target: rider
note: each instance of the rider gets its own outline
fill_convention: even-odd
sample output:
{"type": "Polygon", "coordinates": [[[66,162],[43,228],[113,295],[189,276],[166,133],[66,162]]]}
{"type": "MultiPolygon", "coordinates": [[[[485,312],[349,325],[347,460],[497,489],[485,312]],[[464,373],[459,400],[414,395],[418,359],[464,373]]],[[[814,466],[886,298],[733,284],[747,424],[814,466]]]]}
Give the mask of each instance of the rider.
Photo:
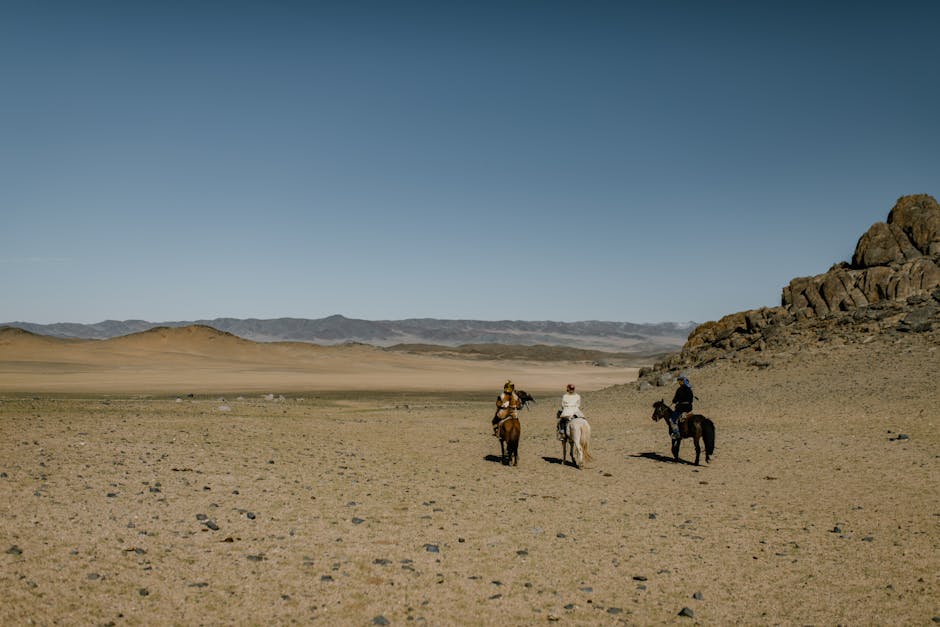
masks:
{"type": "Polygon", "coordinates": [[[497,410],[492,420],[494,435],[498,437],[498,426],[501,421],[508,417],[517,417],[517,411],[522,405],[521,399],[515,392],[515,387],[511,380],[507,380],[503,388],[503,392],[497,397],[496,404],[497,410]]]}
{"type": "Polygon", "coordinates": [[[564,440],[565,429],[569,419],[575,417],[584,418],[584,414],[581,408],[581,396],[575,392],[575,386],[569,383],[566,388],[566,393],[562,395],[561,406],[556,415],[558,420],[557,427],[559,440],[564,440]]]}
{"type": "Polygon", "coordinates": [[[684,414],[692,411],[694,395],[688,378],[684,375],[680,375],[677,380],[679,386],[676,391],[672,400],[674,408],[669,418],[672,438],[676,440],[681,439],[679,428],[680,417],[684,414]]]}

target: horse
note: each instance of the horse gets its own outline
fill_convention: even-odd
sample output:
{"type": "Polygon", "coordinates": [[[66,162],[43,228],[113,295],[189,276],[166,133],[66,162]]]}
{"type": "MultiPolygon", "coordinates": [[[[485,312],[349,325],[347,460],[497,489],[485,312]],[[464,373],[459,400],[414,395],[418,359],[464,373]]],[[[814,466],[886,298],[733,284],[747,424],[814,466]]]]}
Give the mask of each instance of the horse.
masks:
{"type": "MultiPolygon", "coordinates": [[[[693,437],[696,454],[694,465],[698,466],[700,461],[700,439],[704,440],[705,450],[705,463],[710,463],[711,456],[714,452],[715,442],[715,425],[709,418],[699,414],[690,414],[678,423],[680,439],[672,439],[672,451],[675,462],[679,462],[679,451],[681,443],[681,438],[693,437]]],[[[671,437],[671,430],[668,418],[673,410],[662,399],[652,405],[654,409],[652,416],[654,422],[664,418],[671,437]]]]}
{"type": "MultiPolygon", "coordinates": [[[[495,434],[499,439],[501,448],[501,460],[504,465],[518,466],[518,445],[521,433],[521,426],[517,417],[513,415],[500,416],[501,411],[498,409],[493,419],[495,434]]],[[[527,408],[529,402],[535,402],[534,397],[522,390],[517,390],[516,395],[521,401],[521,409],[527,408]]]]}
{"type": "Polygon", "coordinates": [[[514,416],[509,416],[499,422],[497,429],[497,435],[500,442],[502,463],[506,465],[518,466],[518,446],[521,430],[520,421],[514,416]]]}
{"type": "Polygon", "coordinates": [[[562,462],[564,465],[569,449],[572,462],[578,469],[582,469],[584,465],[585,460],[592,461],[593,459],[588,450],[591,432],[590,426],[586,419],[579,417],[574,417],[567,420],[563,433],[562,446],[563,458],[562,462]]]}

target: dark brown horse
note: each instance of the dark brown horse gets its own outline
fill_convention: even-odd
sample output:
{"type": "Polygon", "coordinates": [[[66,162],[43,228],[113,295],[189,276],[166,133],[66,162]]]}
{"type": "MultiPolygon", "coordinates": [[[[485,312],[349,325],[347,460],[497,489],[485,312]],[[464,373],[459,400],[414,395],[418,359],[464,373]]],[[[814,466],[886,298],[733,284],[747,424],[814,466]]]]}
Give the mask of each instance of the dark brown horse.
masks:
{"type": "Polygon", "coordinates": [[[511,416],[504,419],[498,424],[497,431],[497,435],[500,441],[502,463],[506,465],[518,466],[518,447],[521,431],[520,423],[517,417],[511,416]]]}
{"type": "MultiPolygon", "coordinates": [[[[518,447],[521,431],[520,423],[516,415],[506,415],[507,410],[503,409],[496,412],[492,421],[494,426],[494,433],[500,440],[502,464],[507,465],[518,466],[518,447]]],[[[515,392],[521,403],[520,409],[526,408],[530,402],[535,402],[535,398],[523,390],[519,390],[515,392]]]]}
{"type": "MultiPolygon", "coordinates": [[[[697,414],[691,414],[679,422],[679,431],[681,438],[693,437],[696,454],[694,464],[699,465],[701,449],[700,440],[704,440],[705,450],[705,461],[709,464],[711,456],[714,452],[715,440],[715,427],[713,422],[707,417],[697,414]]],[[[671,439],[671,428],[668,420],[672,412],[671,407],[661,400],[654,403],[652,421],[658,421],[662,418],[666,423],[671,439]]],[[[672,439],[672,451],[675,461],[679,461],[679,451],[682,439],[672,439]]]]}

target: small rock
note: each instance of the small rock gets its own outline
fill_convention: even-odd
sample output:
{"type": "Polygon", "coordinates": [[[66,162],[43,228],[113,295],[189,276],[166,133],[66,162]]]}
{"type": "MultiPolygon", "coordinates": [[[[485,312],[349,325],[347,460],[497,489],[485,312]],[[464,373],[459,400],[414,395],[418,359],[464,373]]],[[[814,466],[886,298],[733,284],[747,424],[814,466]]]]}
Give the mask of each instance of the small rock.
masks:
{"type": "Polygon", "coordinates": [[[607,609],[607,613],[612,615],[616,615],[622,613],[622,608],[618,607],[610,607],[607,609]]]}
{"type": "Polygon", "coordinates": [[[148,596],[150,593],[148,589],[144,588],[140,588],[138,591],[139,595],[143,597],[148,596]]]}
{"type": "Polygon", "coordinates": [[[207,520],[204,524],[208,528],[214,531],[218,531],[219,527],[215,522],[211,520],[207,520]]]}
{"type": "Polygon", "coordinates": [[[253,520],[257,517],[256,516],[253,512],[247,512],[246,515],[247,518],[251,520],[253,520]]]}
{"type": "Polygon", "coordinates": [[[364,523],[365,521],[364,519],[356,517],[355,517],[351,519],[352,524],[358,525],[364,523]]]}
{"type": "Polygon", "coordinates": [[[704,597],[700,591],[696,591],[692,596],[693,599],[698,600],[703,600],[704,597]]]}
{"type": "Polygon", "coordinates": [[[197,521],[206,521],[208,518],[208,516],[204,514],[197,514],[195,517],[197,521]]]}
{"type": "Polygon", "coordinates": [[[372,624],[377,625],[390,625],[389,621],[383,615],[377,615],[372,620],[372,624]]]}
{"type": "Polygon", "coordinates": [[[633,576],[632,579],[636,581],[647,581],[648,578],[646,576],[638,575],[637,576],[633,576]]]}
{"type": "Polygon", "coordinates": [[[15,545],[13,545],[5,552],[8,554],[17,556],[22,555],[22,549],[15,545]]]}
{"type": "Polygon", "coordinates": [[[425,548],[427,552],[435,553],[439,553],[439,549],[440,550],[438,545],[430,544],[425,544],[424,547],[425,548]]]}
{"type": "Polygon", "coordinates": [[[687,617],[691,618],[695,616],[693,610],[687,607],[683,607],[678,614],[678,616],[687,617]]]}

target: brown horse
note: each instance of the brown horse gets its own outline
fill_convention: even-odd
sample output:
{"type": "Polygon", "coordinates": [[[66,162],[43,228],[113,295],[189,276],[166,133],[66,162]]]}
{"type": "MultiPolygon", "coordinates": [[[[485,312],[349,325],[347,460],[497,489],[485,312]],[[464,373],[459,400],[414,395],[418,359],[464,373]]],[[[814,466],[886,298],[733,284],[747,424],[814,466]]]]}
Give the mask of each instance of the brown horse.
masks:
{"type": "MultiPolygon", "coordinates": [[[[508,410],[504,409],[497,410],[492,420],[495,435],[499,438],[501,447],[501,458],[504,465],[518,466],[518,447],[521,431],[521,427],[518,419],[514,414],[510,415],[508,410]]],[[[521,404],[520,410],[527,408],[529,403],[536,402],[533,396],[523,390],[519,390],[515,392],[521,404]]]]}
{"type": "MultiPolygon", "coordinates": [[[[694,464],[699,465],[701,449],[700,444],[700,439],[704,440],[705,448],[705,460],[708,464],[715,448],[715,427],[713,422],[704,416],[697,414],[691,414],[679,422],[679,431],[681,438],[693,437],[696,454],[694,464]]],[[[653,404],[654,411],[652,417],[653,421],[665,420],[668,429],[670,429],[669,420],[672,410],[664,401],[660,400],[653,404]]],[[[672,451],[675,461],[679,461],[679,451],[682,439],[672,439],[672,451]]]]}
{"type": "Polygon", "coordinates": [[[521,431],[520,422],[515,416],[511,416],[499,421],[497,428],[497,435],[500,441],[502,463],[506,465],[518,466],[518,447],[521,431]]]}

